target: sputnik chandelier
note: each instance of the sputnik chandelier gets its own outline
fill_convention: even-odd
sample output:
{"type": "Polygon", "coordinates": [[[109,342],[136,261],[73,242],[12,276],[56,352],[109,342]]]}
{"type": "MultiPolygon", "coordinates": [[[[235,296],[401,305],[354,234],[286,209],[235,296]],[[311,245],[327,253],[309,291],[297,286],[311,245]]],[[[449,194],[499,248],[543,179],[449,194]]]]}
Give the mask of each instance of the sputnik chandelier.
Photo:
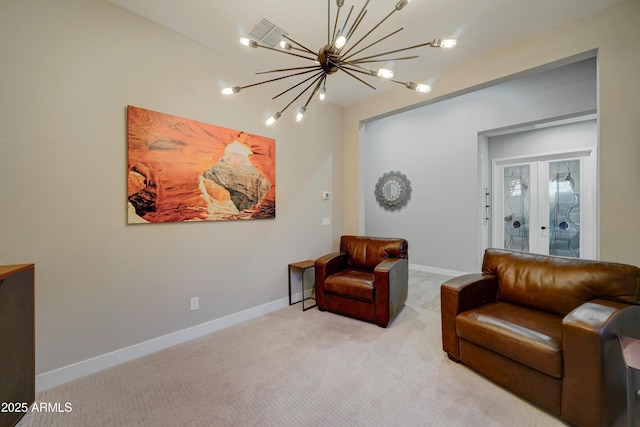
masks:
{"type": "Polygon", "coordinates": [[[384,62],[414,59],[419,56],[410,56],[391,58],[385,56],[426,46],[437,48],[453,48],[456,44],[456,39],[434,39],[428,42],[372,55],[356,56],[400,32],[403,28],[398,29],[355,51],[353,50],[359,46],[384,22],[395,13],[403,9],[412,0],[399,0],[392,11],[355,42],[351,43],[354,35],[367,13],[368,0],[364,4],[358,15],[351,21],[354,6],[351,7],[343,24],[339,27],[340,12],[345,0],[336,0],[337,9],[332,29],[331,20],[331,0],[328,0],[327,43],[317,53],[284,34],[278,48],[268,46],[246,37],[240,40],[243,45],[253,48],[262,48],[305,59],[313,64],[299,67],[275,69],[256,73],[257,74],[283,73],[288,72],[289,74],[245,86],[228,87],[222,90],[223,95],[230,95],[251,87],[299,76],[311,75],[291,87],[273,97],[274,100],[303,85],[302,90],[283,108],[270,117],[265,123],[269,126],[276,122],[289,107],[306,93],[311,91],[304,105],[299,108],[296,118],[297,122],[302,119],[312,98],[317,94],[320,100],[324,100],[326,95],[327,77],[339,71],[343,72],[363,84],[375,90],[375,88],[356,74],[362,74],[379,78],[401,84],[412,90],[423,93],[429,93],[432,87],[427,84],[394,80],[393,71],[385,68],[366,68],[365,65],[384,62]]]}

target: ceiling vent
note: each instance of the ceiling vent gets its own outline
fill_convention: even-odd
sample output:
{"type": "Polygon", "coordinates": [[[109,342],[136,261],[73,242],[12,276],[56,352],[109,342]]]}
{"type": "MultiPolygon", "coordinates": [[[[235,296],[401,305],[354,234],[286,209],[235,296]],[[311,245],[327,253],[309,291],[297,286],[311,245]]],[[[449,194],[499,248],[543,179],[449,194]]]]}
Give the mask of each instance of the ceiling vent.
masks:
{"type": "Polygon", "coordinates": [[[287,31],[280,27],[268,18],[262,17],[258,21],[252,28],[248,34],[250,38],[270,47],[274,47],[282,41],[284,35],[288,35],[287,31]]]}

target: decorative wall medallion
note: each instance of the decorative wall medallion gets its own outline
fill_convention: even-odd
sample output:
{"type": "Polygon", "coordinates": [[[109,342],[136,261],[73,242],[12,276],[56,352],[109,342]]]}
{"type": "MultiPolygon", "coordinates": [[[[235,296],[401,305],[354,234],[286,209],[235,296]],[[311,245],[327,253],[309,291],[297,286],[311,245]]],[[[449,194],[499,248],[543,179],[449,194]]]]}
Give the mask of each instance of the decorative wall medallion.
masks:
{"type": "Polygon", "coordinates": [[[410,180],[402,173],[394,171],[390,171],[383,174],[379,179],[375,188],[375,193],[376,199],[380,206],[387,210],[393,211],[398,210],[405,206],[410,198],[412,188],[411,190],[410,180]]]}

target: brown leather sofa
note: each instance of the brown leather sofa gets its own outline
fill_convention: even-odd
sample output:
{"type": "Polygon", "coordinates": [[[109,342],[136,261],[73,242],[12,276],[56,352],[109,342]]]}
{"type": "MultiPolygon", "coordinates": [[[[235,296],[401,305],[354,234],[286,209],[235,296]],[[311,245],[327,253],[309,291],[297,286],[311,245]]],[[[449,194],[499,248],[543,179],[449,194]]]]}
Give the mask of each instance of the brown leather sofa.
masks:
{"type": "Polygon", "coordinates": [[[481,273],[460,276],[441,285],[441,307],[443,348],[451,360],[462,362],[490,378],[547,409],[572,424],[580,426],[611,426],[625,408],[625,366],[616,335],[640,336],[640,270],[636,267],[622,264],[538,255],[497,249],[486,249],[481,273]]]}
{"type": "Polygon", "coordinates": [[[381,238],[362,236],[342,236],[340,242],[340,252],[328,254],[315,261],[315,282],[316,304],[321,311],[329,311],[374,323],[385,328],[403,306],[408,296],[408,242],[404,239],[381,238]]]}

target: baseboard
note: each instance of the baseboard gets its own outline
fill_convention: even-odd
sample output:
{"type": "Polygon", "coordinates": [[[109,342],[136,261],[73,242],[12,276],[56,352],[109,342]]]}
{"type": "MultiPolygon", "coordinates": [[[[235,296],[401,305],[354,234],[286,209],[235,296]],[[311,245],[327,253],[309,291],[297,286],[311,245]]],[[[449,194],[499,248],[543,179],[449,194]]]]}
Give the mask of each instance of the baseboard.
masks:
{"type": "Polygon", "coordinates": [[[414,270],[437,274],[445,275],[450,276],[455,276],[453,277],[469,274],[469,272],[464,272],[453,270],[444,269],[435,267],[424,266],[410,263],[409,265],[409,269],[414,270]]]}
{"type": "Polygon", "coordinates": [[[288,306],[288,297],[255,307],[198,325],[178,331],[124,348],[63,367],[37,375],[36,380],[36,393],[47,389],[117,365],[211,333],[243,322],[280,309],[288,306]]]}

